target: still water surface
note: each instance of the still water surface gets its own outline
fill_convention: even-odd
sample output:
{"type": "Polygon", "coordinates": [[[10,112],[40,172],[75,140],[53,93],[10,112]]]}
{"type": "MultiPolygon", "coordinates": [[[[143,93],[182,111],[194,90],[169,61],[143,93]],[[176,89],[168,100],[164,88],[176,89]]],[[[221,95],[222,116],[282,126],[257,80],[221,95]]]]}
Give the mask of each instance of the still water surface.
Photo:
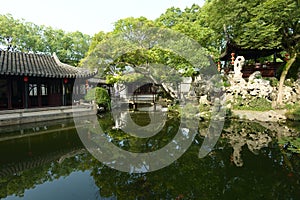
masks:
{"type": "MultiPolygon", "coordinates": [[[[269,124],[241,121],[227,121],[222,134],[217,144],[211,153],[203,159],[198,159],[198,154],[203,138],[201,132],[209,125],[205,122],[200,122],[199,132],[190,148],[179,159],[169,166],[154,172],[137,174],[132,174],[111,169],[94,158],[85,148],[78,135],[73,120],[64,120],[37,124],[32,124],[21,127],[2,128],[0,139],[0,198],[9,200],[16,199],[54,199],[58,200],[95,199],[300,199],[300,159],[299,154],[293,153],[287,149],[285,144],[278,142],[282,138],[293,138],[299,136],[298,124],[293,124],[289,126],[293,130],[288,130],[285,125],[269,124]]],[[[180,120],[173,116],[169,117],[162,132],[148,139],[138,140],[116,128],[116,122],[108,115],[99,117],[99,123],[114,144],[126,150],[136,152],[143,152],[163,147],[173,138],[180,120]]],[[[132,117],[137,124],[147,125],[147,118],[144,113],[135,113],[132,117]]]]}

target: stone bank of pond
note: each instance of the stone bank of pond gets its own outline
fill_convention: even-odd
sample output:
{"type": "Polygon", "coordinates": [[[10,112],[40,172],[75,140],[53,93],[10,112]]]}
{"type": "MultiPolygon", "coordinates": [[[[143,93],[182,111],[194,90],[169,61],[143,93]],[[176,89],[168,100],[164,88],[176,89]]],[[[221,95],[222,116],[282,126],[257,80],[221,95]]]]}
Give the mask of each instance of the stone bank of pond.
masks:
{"type": "MultiPolygon", "coordinates": [[[[1,133],[6,132],[0,139],[0,199],[127,199],[300,199],[300,155],[292,152],[286,144],[278,142],[281,138],[288,138],[293,139],[299,136],[299,130],[288,130],[283,126],[277,126],[278,131],[271,129],[275,125],[241,121],[227,121],[222,134],[213,150],[205,158],[199,159],[198,154],[203,138],[200,133],[196,136],[192,144],[182,157],[167,167],[153,172],[137,174],[122,172],[110,168],[98,161],[86,150],[79,137],[72,121],[57,121],[57,124],[34,124],[21,130],[1,130],[1,133]]],[[[108,114],[99,118],[99,123],[112,143],[128,151],[143,152],[158,149],[170,142],[176,133],[179,126],[179,119],[170,115],[161,132],[147,139],[138,139],[128,135],[116,127],[115,121],[108,114]]],[[[148,118],[145,113],[135,113],[131,115],[135,122],[146,126],[148,118]]],[[[209,126],[205,121],[200,123],[200,132],[209,126]]]]}

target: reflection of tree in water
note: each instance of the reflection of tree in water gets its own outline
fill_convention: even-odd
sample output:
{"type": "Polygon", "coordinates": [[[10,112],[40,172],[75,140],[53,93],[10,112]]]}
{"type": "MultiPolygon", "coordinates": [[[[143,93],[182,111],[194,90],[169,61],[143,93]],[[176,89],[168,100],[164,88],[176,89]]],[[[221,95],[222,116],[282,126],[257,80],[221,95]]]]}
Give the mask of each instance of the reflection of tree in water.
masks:
{"type": "Polygon", "coordinates": [[[96,183],[100,189],[101,196],[106,197],[116,196],[119,199],[177,199],[175,198],[184,199],[213,199],[218,197],[222,190],[219,185],[222,181],[222,177],[218,168],[221,166],[217,163],[221,160],[208,158],[202,162],[198,162],[197,157],[199,146],[193,145],[193,147],[182,157],[174,163],[166,168],[153,172],[145,174],[131,174],[117,171],[105,166],[101,169],[97,168],[93,169],[92,174],[96,183]]]}
{"type": "MultiPolygon", "coordinates": [[[[169,115],[167,120],[162,123],[160,119],[163,117],[152,117],[155,121],[157,123],[149,124],[149,132],[152,130],[159,130],[156,134],[147,138],[139,138],[134,136],[130,131],[130,126],[127,130],[125,127],[125,131],[120,130],[115,128],[117,124],[121,124],[116,122],[112,115],[107,115],[99,118],[99,124],[101,128],[105,133],[107,137],[113,143],[120,148],[132,152],[149,152],[154,151],[161,148],[169,143],[177,133],[179,125],[179,120],[180,120],[177,116],[173,116],[169,115]]],[[[139,120],[141,116],[144,116],[144,113],[136,113],[133,120],[139,120]]],[[[131,116],[129,112],[125,113],[124,111],[124,119],[126,116],[126,119],[130,118],[131,116]]],[[[97,130],[90,131],[96,135],[97,135],[97,130]]],[[[127,126],[126,124],[126,120],[122,119],[124,123],[123,126],[127,126]]],[[[135,127],[134,131],[139,131],[135,127]]],[[[144,132],[148,131],[145,129],[144,132]]],[[[97,140],[94,141],[97,142],[97,140]]]]}
{"type": "MultiPolygon", "coordinates": [[[[198,154],[199,148],[202,142],[201,136],[197,136],[195,142],[184,155],[170,166],[154,172],[143,174],[132,174],[118,171],[105,166],[94,158],[88,153],[81,152],[81,153],[73,156],[73,151],[71,151],[60,159],[56,158],[33,169],[24,170],[17,173],[1,177],[0,182],[0,198],[15,194],[19,196],[24,195],[24,191],[46,182],[69,176],[73,171],[89,171],[99,189],[99,196],[104,197],[122,199],[225,199],[244,199],[246,194],[246,199],[297,199],[300,194],[299,172],[300,161],[291,161],[294,171],[290,171],[290,168],[285,166],[286,162],[282,158],[282,154],[281,150],[278,146],[277,141],[273,136],[275,133],[256,123],[232,121],[225,129],[225,133],[219,141],[212,152],[206,157],[202,159],[198,159],[198,154]],[[242,167],[237,167],[231,163],[229,158],[232,153],[232,145],[240,139],[244,141],[244,146],[248,146],[249,151],[243,147],[243,159],[245,163],[242,167]],[[272,148],[264,148],[265,144],[272,148]],[[253,154],[253,152],[257,153],[259,151],[258,155],[253,154]]],[[[103,120],[101,124],[105,127],[111,129],[115,122],[108,118],[107,121],[103,120]]],[[[151,138],[153,143],[161,138],[151,138]]],[[[114,134],[116,130],[112,130],[109,134],[114,134]]]]}

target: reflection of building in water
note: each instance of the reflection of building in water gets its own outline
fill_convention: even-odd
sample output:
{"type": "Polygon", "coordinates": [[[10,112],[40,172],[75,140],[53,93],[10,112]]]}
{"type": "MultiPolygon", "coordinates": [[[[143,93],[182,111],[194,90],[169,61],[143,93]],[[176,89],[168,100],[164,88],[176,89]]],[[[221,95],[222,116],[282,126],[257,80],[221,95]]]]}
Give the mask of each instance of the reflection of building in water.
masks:
{"type": "Polygon", "coordinates": [[[65,159],[74,155],[86,152],[82,143],[76,132],[73,120],[68,119],[45,123],[44,122],[31,124],[27,124],[20,128],[20,130],[12,129],[7,129],[3,127],[0,128],[1,135],[0,140],[0,149],[2,149],[0,153],[0,177],[17,174],[23,171],[36,168],[45,165],[50,165],[54,161],[59,161],[61,164],[65,159]],[[12,151],[11,146],[15,147],[12,151]]]}
{"type": "Polygon", "coordinates": [[[138,137],[140,136],[145,137],[149,137],[154,135],[161,131],[165,125],[165,124],[167,120],[167,113],[165,112],[152,111],[146,112],[133,112],[125,110],[114,110],[113,112],[113,116],[115,123],[115,127],[114,125],[113,129],[121,129],[126,132],[138,137]]]}
{"type": "Polygon", "coordinates": [[[47,155],[33,157],[32,159],[25,160],[7,164],[2,166],[0,169],[0,177],[2,176],[6,176],[16,174],[26,170],[36,168],[48,163],[50,163],[57,160],[60,164],[67,158],[76,155],[83,153],[86,153],[86,150],[81,147],[74,147],[73,149],[59,150],[61,151],[52,152],[47,155]]]}
{"type": "Polygon", "coordinates": [[[116,114],[114,118],[115,123],[115,127],[114,125],[113,129],[120,129],[125,126],[126,120],[127,112],[119,112],[117,113],[116,114]]]}
{"type": "Polygon", "coordinates": [[[35,135],[47,133],[47,130],[49,129],[48,133],[49,132],[53,132],[52,127],[54,127],[58,125],[56,124],[60,124],[60,130],[67,128],[67,129],[74,124],[74,120],[71,118],[67,118],[65,119],[53,120],[38,122],[32,123],[20,124],[12,126],[1,126],[0,129],[1,136],[9,135],[7,137],[3,139],[2,136],[0,139],[1,142],[5,139],[9,139],[18,138],[21,136],[18,134],[22,134],[35,135]]]}

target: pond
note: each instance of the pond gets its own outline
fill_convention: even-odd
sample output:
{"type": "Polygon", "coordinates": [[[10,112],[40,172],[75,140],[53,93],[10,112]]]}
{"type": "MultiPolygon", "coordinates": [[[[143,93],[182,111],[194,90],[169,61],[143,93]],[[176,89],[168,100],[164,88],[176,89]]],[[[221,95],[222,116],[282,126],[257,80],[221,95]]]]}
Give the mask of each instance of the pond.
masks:
{"type": "MultiPolygon", "coordinates": [[[[166,167],[151,172],[131,173],[114,169],[95,158],[82,140],[82,136],[78,132],[78,125],[72,120],[63,120],[44,123],[23,125],[19,127],[1,128],[0,147],[0,198],[9,200],[14,199],[73,199],[191,199],[300,199],[300,155],[295,151],[298,147],[293,146],[292,141],[300,135],[299,124],[275,124],[233,120],[226,121],[221,135],[217,143],[209,154],[203,158],[198,157],[200,147],[204,139],[203,130],[208,128],[209,122],[199,122],[199,132],[193,139],[191,144],[181,157],[166,167]]],[[[148,138],[138,138],[126,133],[121,129],[124,124],[120,117],[116,120],[109,114],[98,116],[98,123],[109,141],[119,148],[132,152],[150,152],[162,148],[172,141],[180,126],[180,120],[175,116],[166,113],[166,120],[160,132],[148,138]]],[[[150,114],[143,112],[127,113],[137,125],[148,126],[151,119],[150,114]]],[[[86,118],[82,120],[88,133],[84,137],[95,140],[98,135],[93,132],[92,120],[86,118]]]]}

